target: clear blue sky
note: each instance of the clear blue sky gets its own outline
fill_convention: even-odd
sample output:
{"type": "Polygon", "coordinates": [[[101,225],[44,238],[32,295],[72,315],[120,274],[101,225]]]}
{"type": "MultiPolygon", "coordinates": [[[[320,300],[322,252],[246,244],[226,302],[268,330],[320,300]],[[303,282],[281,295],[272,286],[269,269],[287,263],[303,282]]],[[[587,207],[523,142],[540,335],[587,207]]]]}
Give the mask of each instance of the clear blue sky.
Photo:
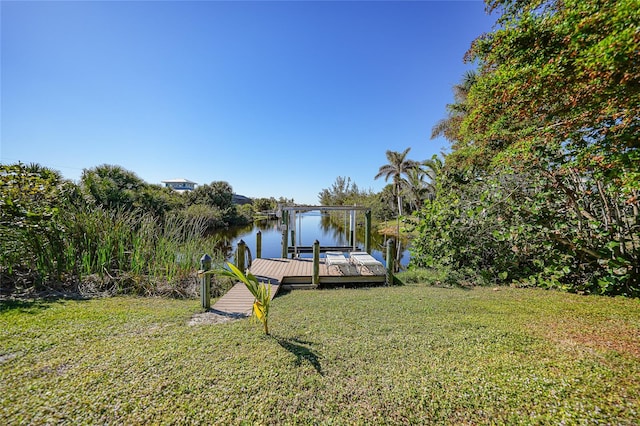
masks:
{"type": "Polygon", "coordinates": [[[361,189],[381,190],[386,182],[373,178],[386,161],[385,150],[401,151],[411,146],[410,159],[423,160],[448,148],[445,139],[430,140],[431,127],[446,114],[445,105],[453,100],[451,88],[472,65],[463,63],[463,56],[473,39],[491,29],[496,17],[485,14],[483,2],[477,1],[367,2],[237,2],[200,1],[196,2],[1,2],[1,163],[38,163],[58,170],[67,178],[78,181],[83,169],[103,164],[118,164],[152,184],[166,179],[185,178],[201,183],[226,180],[237,193],[251,197],[288,197],[299,203],[318,204],[318,192],[331,186],[338,176],[350,177],[361,189]]]}

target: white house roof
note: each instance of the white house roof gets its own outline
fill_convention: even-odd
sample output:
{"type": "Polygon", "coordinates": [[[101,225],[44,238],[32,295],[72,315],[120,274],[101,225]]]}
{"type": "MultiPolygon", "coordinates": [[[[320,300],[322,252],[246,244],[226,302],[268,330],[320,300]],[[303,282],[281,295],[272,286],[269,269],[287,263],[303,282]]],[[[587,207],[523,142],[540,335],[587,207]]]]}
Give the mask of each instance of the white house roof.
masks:
{"type": "Polygon", "coordinates": [[[177,179],[173,179],[160,181],[163,183],[184,183],[197,184],[197,182],[194,182],[187,179],[181,178],[177,179]]]}

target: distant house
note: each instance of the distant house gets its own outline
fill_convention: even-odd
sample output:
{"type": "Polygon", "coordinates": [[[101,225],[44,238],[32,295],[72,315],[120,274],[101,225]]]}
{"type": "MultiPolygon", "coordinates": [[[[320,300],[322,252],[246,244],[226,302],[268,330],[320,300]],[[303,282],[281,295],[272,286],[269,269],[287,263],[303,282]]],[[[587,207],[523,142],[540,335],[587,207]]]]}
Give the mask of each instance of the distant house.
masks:
{"type": "Polygon", "coordinates": [[[173,189],[179,192],[185,192],[194,190],[197,183],[186,179],[174,179],[170,180],[165,180],[161,182],[167,187],[173,189]]]}
{"type": "Polygon", "coordinates": [[[253,204],[253,201],[248,197],[242,195],[236,194],[232,194],[232,203],[235,204],[240,205],[249,204],[253,204]]]}

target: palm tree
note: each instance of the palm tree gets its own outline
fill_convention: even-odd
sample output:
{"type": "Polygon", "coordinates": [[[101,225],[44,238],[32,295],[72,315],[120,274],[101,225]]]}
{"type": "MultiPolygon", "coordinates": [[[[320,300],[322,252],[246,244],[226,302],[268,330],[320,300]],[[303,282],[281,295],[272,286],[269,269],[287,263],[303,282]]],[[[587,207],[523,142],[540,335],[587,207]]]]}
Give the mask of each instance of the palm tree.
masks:
{"type": "Polygon", "coordinates": [[[459,132],[461,123],[467,115],[467,108],[466,101],[472,87],[477,80],[477,74],[473,69],[465,73],[461,82],[453,87],[454,97],[454,103],[447,105],[447,117],[440,120],[433,126],[432,130],[431,139],[434,139],[439,136],[443,136],[452,143],[459,142],[459,132]]]}
{"type": "Polygon", "coordinates": [[[377,179],[384,176],[386,182],[391,177],[394,185],[394,191],[397,198],[398,216],[402,216],[402,194],[401,190],[403,178],[403,175],[406,175],[407,171],[416,167],[417,163],[415,161],[406,159],[407,155],[411,148],[409,147],[401,153],[389,150],[386,151],[386,156],[389,163],[380,167],[378,173],[373,179],[377,179]]]}
{"type": "Polygon", "coordinates": [[[437,155],[433,155],[431,159],[423,161],[421,164],[421,168],[424,172],[427,179],[426,188],[426,198],[432,199],[435,198],[436,192],[436,180],[438,176],[441,172],[443,168],[444,164],[441,158],[437,155]]]}
{"type": "Polygon", "coordinates": [[[386,182],[391,178],[392,178],[394,186],[394,191],[397,198],[398,215],[397,218],[397,247],[400,248],[399,240],[400,234],[400,217],[402,214],[402,193],[401,189],[403,185],[403,175],[406,175],[409,170],[416,168],[419,163],[415,161],[407,159],[407,155],[411,148],[409,147],[401,153],[389,150],[386,151],[386,156],[389,163],[380,167],[378,174],[373,178],[377,179],[384,176],[386,182]]]}
{"type": "Polygon", "coordinates": [[[35,174],[44,179],[52,181],[54,184],[58,183],[63,180],[62,174],[57,170],[41,165],[37,163],[30,163],[24,166],[24,170],[29,173],[35,174]]]}
{"type": "Polygon", "coordinates": [[[429,184],[425,179],[427,175],[426,170],[419,166],[408,170],[407,169],[406,178],[401,181],[402,191],[407,199],[412,210],[417,210],[422,201],[424,200],[428,190],[429,184]]]}
{"type": "Polygon", "coordinates": [[[407,177],[401,180],[402,192],[408,200],[411,208],[415,210],[419,208],[422,203],[427,199],[434,199],[436,190],[436,179],[443,167],[443,162],[437,155],[433,155],[431,159],[416,163],[414,167],[407,170],[405,174],[407,177]]]}

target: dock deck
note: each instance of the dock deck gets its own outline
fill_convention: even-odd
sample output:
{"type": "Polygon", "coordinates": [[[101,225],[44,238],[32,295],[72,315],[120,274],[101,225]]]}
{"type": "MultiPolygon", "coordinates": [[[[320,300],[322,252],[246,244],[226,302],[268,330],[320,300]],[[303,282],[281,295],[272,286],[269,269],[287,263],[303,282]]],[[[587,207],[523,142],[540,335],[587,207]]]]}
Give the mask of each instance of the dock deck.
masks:
{"type": "MultiPolygon", "coordinates": [[[[288,289],[317,288],[312,284],[313,266],[313,259],[302,258],[288,259],[283,258],[275,259],[264,259],[260,258],[254,260],[249,272],[257,277],[259,281],[272,284],[272,299],[281,288],[288,289]]],[[[319,286],[354,285],[382,285],[385,281],[385,276],[373,273],[366,268],[351,275],[343,275],[338,268],[327,267],[324,259],[320,259],[319,270],[319,286]]],[[[251,314],[254,298],[243,283],[238,283],[215,303],[212,310],[223,315],[232,316],[247,316],[251,314]]]]}

